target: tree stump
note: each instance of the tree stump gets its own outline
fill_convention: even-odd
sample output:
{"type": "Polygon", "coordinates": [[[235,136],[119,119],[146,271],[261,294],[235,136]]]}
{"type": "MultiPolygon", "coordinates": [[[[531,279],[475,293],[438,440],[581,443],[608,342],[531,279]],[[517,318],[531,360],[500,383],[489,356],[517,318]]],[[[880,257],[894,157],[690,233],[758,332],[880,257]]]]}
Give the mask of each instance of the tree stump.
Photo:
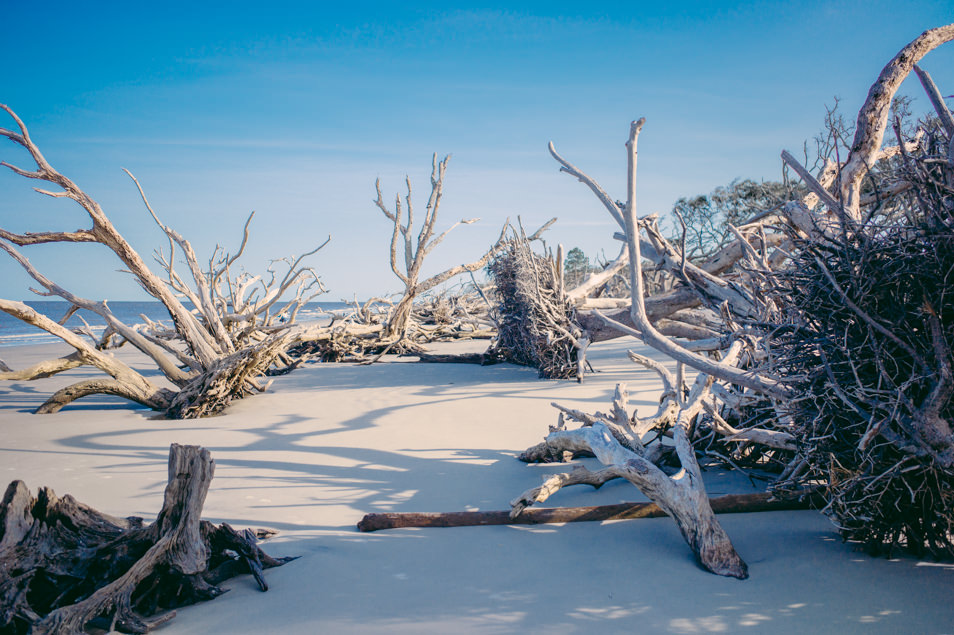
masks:
{"type": "Polygon", "coordinates": [[[224,523],[217,526],[199,519],[215,468],[209,452],[202,447],[173,444],[170,448],[168,478],[163,505],[155,522],[147,526],[138,517],[118,518],[103,514],[68,495],[58,498],[50,488],[41,487],[35,499],[22,481],[12,481],[0,502],[0,633],[82,633],[87,625],[130,633],[143,633],[175,616],[174,608],[213,598],[227,591],[216,585],[238,574],[252,573],[264,592],[267,588],[262,571],[294,559],[269,557],[256,545],[257,535],[249,529],[239,532],[224,523]]]}

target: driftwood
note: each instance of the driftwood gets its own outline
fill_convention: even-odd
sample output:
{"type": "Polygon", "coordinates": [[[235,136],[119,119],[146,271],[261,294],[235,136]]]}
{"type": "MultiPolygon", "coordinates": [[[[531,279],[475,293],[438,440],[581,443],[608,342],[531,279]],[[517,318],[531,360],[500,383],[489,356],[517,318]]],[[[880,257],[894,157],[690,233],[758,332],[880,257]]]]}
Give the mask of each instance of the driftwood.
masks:
{"type": "Polygon", "coordinates": [[[68,232],[14,233],[0,228],[0,245],[40,286],[36,294],[63,298],[72,306],[66,316],[79,309],[100,315],[108,327],[101,342],[83,337],[19,302],[0,300],[0,310],[57,336],[75,349],[74,355],[22,370],[0,373],[0,379],[37,379],[81,365],[93,366],[110,377],[70,385],[55,394],[36,411],[49,414],[88,394],[117,395],[176,417],[196,417],[219,412],[233,399],[264,390],[268,386],[260,379],[273,364],[281,362],[284,348],[304,334],[293,322],[300,307],[324,289],[315,271],[302,265],[302,259],[320,249],[269,267],[270,280],[234,271],[248,241],[250,217],[244,226],[242,243],[234,255],[217,248],[204,269],[190,243],[176,231],[162,223],[135,178],[129,172],[150,215],[169,241],[168,253],[156,252],[163,274],[154,273],[112,223],[98,203],[70,179],[53,168],[40,151],[23,122],[7,105],[0,106],[16,123],[17,131],[0,127],[0,134],[27,151],[36,169],[27,170],[5,162],[0,163],[18,175],[57,186],[56,192],[35,188],[37,192],[55,198],[67,198],[80,206],[93,224],[89,229],[68,232]],[[98,243],[108,248],[148,294],[162,303],[171,317],[172,329],[157,324],[135,327],[116,319],[106,301],[94,301],[74,294],[40,272],[16,247],[63,242],[98,243]],[[105,352],[113,336],[123,338],[149,358],[175,389],[162,387],[105,352]],[[178,253],[183,257],[189,273],[180,275],[174,265],[178,253]]]}
{"type": "MultiPolygon", "coordinates": [[[[742,370],[736,364],[742,353],[742,341],[735,342],[723,359],[714,359],[680,345],[658,331],[647,315],[644,293],[643,253],[681,274],[684,284],[704,300],[734,315],[756,316],[759,302],[736,285],[731,285],[680,257],[677,251],[660,235],[653,216],[640,221],[636,214],[636,173],[637,141],[644,119],[632,123],[627,143],[628,183],[626,203],[617,203],[590,177],[561,157],[550,143],[550,154],[562,165],[561,169],[588,185],[621,228],[629,251],[628,261],[632,293],[629,315],[635,328],[620,324],[597,313],[598,317],[617,330],[636,337],[682,363],[702,371],[687,398],[684,392],[681,373],[678,380],[658,364],[647,362],[660,376],[666,388],[664,402],[654,418],[642,422],[628,411],[625,387],[618,387],[611,414],[575,416],[584,426],[575,430],[565,429],[564,414],[542,444],[528,450],[521,458],[528,461],[547,460],[584,452],[594,454],[604,466],[602,477],[627,479],[674,519],[701,565],[712,573],[740,578],[748,577],[747,568],[711,510],[691,440],[693,422],[711,396],[714,378],[754,390],[780,395],[786,392],[776,379],[742,370]],[[671,433],[681,470],[673,479],[656,465],[664,451],[660,443],[646,444],[646,435],[654,429],[671,433]]],[[[519,515],[528,506],[544,500],[556,490],[575,481],[568,475],[557,475],[541,488],[531,489],[512,503],[514,515],[519,515]]]]}
{"type": "Polygon", "coordinates": [[[531,245],[539,236],[539,232],[528,237],[520,226],[506,241],[503,249],[490,263],[488,270],[495,287],[494,318],[497,324],[497,335],[488,354],[503,360],[536,368],[542,378],[574,378],[581,382],[586,365],[585,355],[589,342],[585,332],[575,323],[575,311],[564,287],[562,246],[554,259],[552,254],[537,254],[531,245]]]}
{"type": "Polygon", "coordinates": [[[859,112],[851,145],[832,153],[831,174],[812,175],[787,151],[782,157],[816,194],[823,222],[814,222],[809,206],[796,204],[783,210],[796,229],[793,267],[775,273],[778,295],[788,321],[773,342],[779,366],[787,369],[801,394],[798,400],[780,404],[779,413],[791,421],[798,451],[777,488],[799,487],[804,481],[827,482],[827,513],[846,538],[861,542],[873,553],[890,554],[898,549],[947,558],[954,556],[954,373],[951,365],[954,324],[951,284],[954,196],[954,117],[928,73],[916,65],[931,49],[954,39],[954,24],[925,31],[900,51],[883,69],[859,112]],[[917,132],[906,130],[901,116],[890,112],[896,90],[914,69],[937,115],[917,121],[917,132]],[[882,146],[890,120],[898,145],[882,146]]]}
{"type": "MultiPolygon", "coordinates": [[[[622,520],[663,517],[668,514],[653,502],[628,502],[608,505],[595,506],[529,509],[514,517],[511,511],[472,511],[431,513],[419,512],[391,512],[366,514],[356,526],[361,532],[413,527],[450,527],[555,523],[622,520]]],[[[771,493],[759,493],[722,496],[710,499],[711,508],[716,514],[745,513],[810,509],[819,500],[808,496],[800,498],[782,499],[775,498],[771,493]]]]}
{"type": "Polygon", "coordinates": [[[375,182],[377,197],[374,203],[382,213],[394,225],[390,245],[390,265],[393,273],[406,286],[403,295],[388,315],[382,335],[382,343],[391,348],[404,346],[412,325],[411,317],[414,304],[417,297],[459,275],[476,271],[484,267],[501,248],[507,226],[506,222],[499,238],[483,256],[470,263],[456,266],[422,280],[420,276],[425,259],[446,237],[459,224],[471,224],[480,219],[462,219],[440,234],[435,236],[435,229],[443,193],[443,183],[449,156],[438,162],[436,153],[432,158],[431,190],[420,230],[414,227],[414,210],[410,179],[406,179],[407,193],[403,203],[400,195],[395,196],[394,211],[389,210],[383,199],[379,180],[375,182]]]}
{"type": "Polygon", "coordinates": [[[954,24],[924,32],[890,61],[869,92],[844,163],[824,155],[817,177],[786,152],[782,159],[803,181],[790,202],[765,211],[741,227],[727,226],[734,239],[701,264],[661,236],[654,216],[636,216],[636,142],[645,120],[633,121],[627,145],[627,195],[623,204],[613,199],[590,177],[549,148],[562,170],[589,186],[622,230],[615,237],[627,244],[631,295],[629,306],[608,316],[599,309],[577,310],[577,320],[594,342],[624,334],[636,337],[674,362],[676,370],[634,354],[632,360],[658,373],[664,388],[657,414],[642,420],[626,407],[624,390],[619,390],[610,413],[587,413],[564,407],[543,443],[528,449],[520,458],[530,461],[562,461],[574,455],[594,454],[605,467],[597,472],[557,474],[515,499],[512,514],[518,515],[566,485],[627,478],[673,517],[702,565],[713,572],[744,578],[747,569],[715,519],[704,491],[696,454],[778,475],[777,492],[826,481],[827,509],[848,537],[947,555],[951,554],[952,410],[950,291],[936,291],[949,274],[954,120],[926,72],[917,71],[939,116],[931,130],[906,140],[896,120],[897,146],[882,147],[891,99],[903,79],[929,50],[954,38],[954,24]],[[795,305],[806,276],[814,276],[814,294],[829,304],[814,317],[795,305]],[[897,300],[878,300],[883,289],[857,272],[882,268],[898,287],[897,300]],[[893,241],[919,265],[893,271],[902,255],[881,256],[882,248],[893,241]],[[646,281],[662,271],[676,281],[673,285],[646,281]],[[910,283],[915,270],[936,272],[922,283],[910,283]],[[699,373],[690,388],[685,378],[688,368],[699,373]],[[865,360],[856,356],[863,346],[874,350],[865,360]],[[583,427],[567,430],[566,419],[578,421],[583,427]]]}
{"type": "MultiPolygon", "coordinates": [[[[385,202],[379,180],[375,182],[376,206],[392,225],[389,253],[390,268],[405,288],[398,300],[373,298],[361,305],[355,302],[355,310],[339,323],[303,338],[290,352],[296,358],[319,358],[325,361],[349,361],[372,364],[388,353],[415,356],[425,352],[423,345],[430,342],[454,339],[491,339],[494,334],[492,320],[485,309],[466,293],[450,300],[441,294],[427,296],[429,292],[458,276],[479,271],[504,248],[509,221],[505,222],[497,241],[479,258],[469,263],[458,265],[426,278],[421,277],[426,259],[457,225],[473,223],[480,219],[462,219],[436,235],[448,157],[438,161],[436,153],[432,158],[431,189],[423,219],[417,228],[410,179],[406,180],[407,194],[403,197],[396,194],[392,210],[385,202]]],[[[537,237],[557,219],[552,219],[533,234],[537,237]]]]}
{"type": "Polygon", "coordinates": [[[925,55],[942,44],[954,40],[954,23],[926,31],[906,46],[886,65],[869,91],[867,99],[858,114],[855,133],[848,157],[840,171],[840,204],[849,219],[860,220],[861,192],[863,179],[879,158],[889,117],[892,99],[903,81],[925,55]]]}
{"type": "Polygon", "coordinates": [[[493,356],[486,353],[439,354],[422,352],[417,355],[420,362],[427,363],[454,363],[482,365],[483,366],[496,364],[500,361],[493,356]]]}
{"type": "Polygon", "coordinates": [[[48,488],[41,488],[35,499],[21,480],[11,482],[0,504],[0,632],[78,634],[88,626],[141,634],[173,618],[177,607],[211,599],[227,591],[217,585],[235,575],[251,573],[263,591],[267,589],[262,569],[279,566],[293,558],[271,558],[256,545],[257,535],[252,530],[236,531],[226,524],[216,525],[199,519],[215,466],[207,449],[173,444],[170,449],[168,479],[162,508],[155,522],[145,527],[140,517],[118,518],[103,514],[69,496],[58,497],[48,488]]]}

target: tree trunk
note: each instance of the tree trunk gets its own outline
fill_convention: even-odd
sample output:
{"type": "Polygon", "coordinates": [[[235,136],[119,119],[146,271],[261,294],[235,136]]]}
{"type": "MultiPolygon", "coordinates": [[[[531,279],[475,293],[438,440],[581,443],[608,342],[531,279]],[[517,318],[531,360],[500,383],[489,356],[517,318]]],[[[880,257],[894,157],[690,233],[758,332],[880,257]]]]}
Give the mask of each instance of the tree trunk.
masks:
{"type": "Polygon", "coordinates": [[[41,488],[35,499],[22,481],[11,482],[0,505],[0,632],[78,634],[88,626],[141,634],[175,616],[173,608],[216,597],[225,591],[215,585],[239,573],[252,573],[265,590],[262,568],[278,566],[290,559],[271,559],[256,546],[256,535],[250,531],[238,533],[226,524],[215,526],[199,519],[215,466],[207,449],[173,444],[170,449],[168,479],[162,508],[155,523],[145,527],[139,518],[119,519],[96,511],[67,495],[60,499],[49,488],[41,488]]]}
{"type": "Polygon", "coordinates": [[[406,338],[414,301],[417,296],[416,290],[408,289],[399,302],[392,311],[387,323],[385,339],[397,341],[406,338]]]}
{"type": "MultiPolygon", "coordinates": [[[[598,506],[552,508],[527,508],[514,518],[510,511],[475,511],[430,513],[418,512],[394,512],[366,514],[356,526],[363,532],[412,527],[447,527],[555,523],[618,520],[665,517],[667,513],[653,502],[629,502],[598,506]]],[[[771,493],[762,493],[731,495],[708,499],[715,514],[759,512],[808,509],[818,502],[815,497],[807,496],[797,499],[774,499],[771,493]]]]}

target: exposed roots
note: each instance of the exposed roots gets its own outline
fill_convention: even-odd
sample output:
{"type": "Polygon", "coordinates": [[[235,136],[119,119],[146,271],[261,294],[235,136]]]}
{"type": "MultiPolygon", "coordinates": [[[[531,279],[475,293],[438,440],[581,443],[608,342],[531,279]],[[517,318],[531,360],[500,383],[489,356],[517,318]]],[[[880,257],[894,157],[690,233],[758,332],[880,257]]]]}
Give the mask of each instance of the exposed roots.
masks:
{"type": "Polygon", "coordinates": [[[495,284],[496,294],[495,318],[498,326],[497,336],[492,345],[491,354],[505,361],[536,368],[542,378],[582,378],[588,341],[574,318],[575,310],[564,291],[559,259],[534,253],[528,239],[522,233],[507,240],[504,249],[493,259],[488,268],[495,284]]]}
{"type": "Polygon", "coordinates": [[[169,477],[162,509],[155,523],[144,527],[141,518],[116,518],[96,511],[67,495],[59,499],[49,488],[41,488],[35,499],[21,480],[10,483],[0,505],[0,631],[7,633],[82,633],[87,626],[130,633],[144,633],[175,616],[174,608],[217,597],[225,591],[216,585],[238,574],[252,573],[262,590],[267,590],[262,570],[286,563],[291,558],[273,559],[259,549],[254,531],[237,532],[225,523],[217,526],[199,518],[215,468],[208,451],[198,447],[174,445],[170,448],[169,477]]]}
{"type": "Polygon", "coordinates": [[[918,555],[926,551],[938,557],[954,557],[954,398],[954,356],[954,166],[947,159],[951,134],[935,122],[927,131],[917,154],[904,153],[869,184],[875,195],[887,175],[909,184],[909,188],[874,197],[876,204],[863,209],[866,219],[852,226],[837,243],[822,241],[803,242],[795,266],[780,279],[788,299],[792,326],[777,337],[781,363],[797,380],[802,397],[785,405],[786,414],[794,421],[800,454],[807,468],[780,486],[797,487],[806,479],[828,483],[828,504],[825,510],[847,538],[862,541],[872,552],[889,554],[899,546],[918,555]]]}

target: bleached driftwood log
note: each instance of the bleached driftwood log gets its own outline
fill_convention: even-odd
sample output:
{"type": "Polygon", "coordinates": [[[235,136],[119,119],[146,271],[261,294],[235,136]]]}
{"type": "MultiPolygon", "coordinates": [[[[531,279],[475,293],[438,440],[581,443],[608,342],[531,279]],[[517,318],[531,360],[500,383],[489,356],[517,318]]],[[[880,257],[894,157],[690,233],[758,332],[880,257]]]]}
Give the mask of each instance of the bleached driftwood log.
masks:
{"type": "Polygon", "coordinates": [[[511,502],[513,518],[519,516],[526,507],[545,500],[562,487],[583,483],[596,486],[615,478],[625,478],[674,519],[701,566],[716,574],[745,579],[748,575],[747,567],[716,518],[710,506],[694,450],[689,440],[689,425],[708,397],[712,381],[702,376],[685,403],[679,404],[678,397],[670,397],[671,401],[677,403],[678,410],[666,406],[656,418],[640,421],[629,414],[625,387],[618,387],[612,415],[573,413],[572,417],[583,421],[584,425],[572,431],[560,426],[551,431],[543,443],[530,449],[520,456],[521,460],[532,462],[566,454],[591,453],[606,467],[596,472],[581,470],[547,477],[542,485],[526,491],[511,502]],[[671,427],[675,452],[681,465],[680,471],[671,477],[656,465],[662,445],[644,445],[645,433],[658,426],[666,427],[662,420],[675,416],[675,421],[671,427]]]}
{"type": "Polygon", "coordinates": [[[120,396],[176,417],[193,417],[218,412],[233,399],[266,388],[260,378],[282,355],[289,343],[304,334],[293,322],[298,309],[323,289],[316,273],[300,263],[305,256],[287,261],[285,274],[273,274],[268,282],[233,271],[249,237],[247,221],[241,245],[234,257],[217,249],[205,270],[189,242],[158,219],[137,180],[133,179],[150,214],[169,240],[169,255],[157,254],[166,278],[154,273],[110,221],[96,201],[50,165],[31,138],[25,124],[7,105],[0,106],[16,123],[19,132],[0,127],[0,134],[26,150],[37,168],[31,171],[0,161],[17,175],[58,186],[58,192],[35,188],[37,192],[55,198],[68,198],[80,206],[93,223],[89,229],[66,232],[15,233],[0,228],[0,247],[40,285],[38,295],[59,297],[71,304],[70,312],[80,309],[100,315],[108,327],[102,342],[87,343],[83,338],[19,302],[0,300],[0,310],[60,337],[77,351],[73,355],[31,368],[1,374],[2,379],[37,379],[81,365],[93,365],[111,378],[87,381],[59,390],[37,412],[54,412],[82,396],[105,393],[120,396]],[[117,319],[105,301],[93,301],[66,290],[35,268],[16,247],[59,242],[99,243],[110,249],[148,294],[163,303],[171,318],[173,328],[164,331],[154,324],[136,328],[117,319]],[[160,387],[102,350],[113,333],[148,356],[174,388],[160,387]],[[174,268],[176,247],[182,252],[189,272],[183,277],[174,268]]]}
{"type": "Polygon", "coordinates": [[[173,618],[177,607],[217,597],[225,591],[217,585],[238,574],[251,573],[263,591],[267,589],[262,569],[281,565],[293,558],[271,558],[256,545],[257,537],[252,530],[236,531],[226,524],[216,526],[200,518],[215,466],[207,449],[173,444],[170,449],[167,484],[162,508],[155,522],[145,527],[140,518],[113,518],[75,500],[71,495],[57,497],[52,490],[42,487],[34,498],[22,481],[11,482],[0,504],[0,631],[12,633],[82,634],[87,626],[130,633],[143,633],[173,618]]]}
{"type": "MultiPolygon", "coordinates": [[[[661,365],[637,356],[633,359],[658,372],[665,388],[663,403],[655,417],[642,422],[627,411],[625,389],[618,389],[611,415],[589,415],[562,408],[561,422],[546,438],[545,442],[526,451],[521,458],[528,461],[561,459],[582,452],[593,454],[606,466],[589,478],[626,478],[673,517],[701,565],[716,574],[745,578],[748,570],[712,513],[690,437],[694,420],[712,398],[711,390],[716,380],[772,398],[784,398],[790,394],[778,377],[740,367],[745,339],[733,339],[729,333],[720,338],[726,355],[718,359],[679,344],[662,333],[648,316],[643,271],[644,250],[650,260],[677,274],[685,286],[702,304],[721,308],[724,319],[731,324],[735,319],[758,319],[769,308],[757,293],[723,279],[686,260],[660,233],[653,216],[640,220],[636,213],[637,139],[645,121],[641,119],[631,124],[627,145],[627,203],[618,205],[593,179],[561,157],[550,143],[550,153],[562,165],[561,170],[575,176],[593,191],[623,231],[629,255],[628,261],[632,296],[628,315],[631,327],[595,312],[596,317],[617,331],[637,337],[679,363],[701,371],[688,396],[684,396],[682,374],[675,378],[661,365]],[[644,446],[647,433],[651,430],[671,434],[681,470],[674,479],[655,465],[667,450],[659,442],[644,446]],[[568,431],[563,424],[563,413],[582,422],[584,427],[568,431]]],[[[542,488],[534,488],[512,502],[514,514],[575,480],[571,474],[552,477],[542,488]]],[[[759,258],[759,252],[750,244],[738,246],[740,257],[759,258]]],[[[688,306],[676,306],[667,316],[688,306]]],[[[740,243],[749,240],[738,233],[740,243]]]]}

